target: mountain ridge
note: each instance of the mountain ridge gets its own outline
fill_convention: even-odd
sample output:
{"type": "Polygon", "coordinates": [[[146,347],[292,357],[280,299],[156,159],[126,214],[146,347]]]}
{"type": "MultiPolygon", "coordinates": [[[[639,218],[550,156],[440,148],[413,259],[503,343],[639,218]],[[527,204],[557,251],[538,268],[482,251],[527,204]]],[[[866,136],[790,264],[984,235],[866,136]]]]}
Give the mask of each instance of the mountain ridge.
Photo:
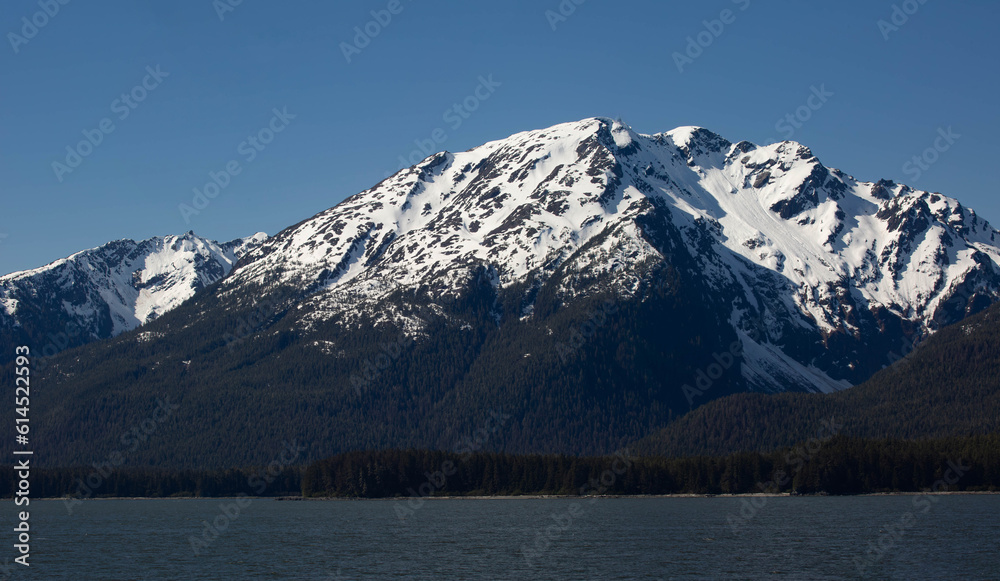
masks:
{"type": "Polygon", "coordinates": [[[220,244],[189,232],[182,235],[171,235],[138,241],[123,239],[78,252],[40,267],[0,276],[0,329],[26,343],[45,345],[40,349],[47,358],[66,347],[119,335],[155,319],[229,273],[238,259],[267,238],[264,232],[220,244]]]}
{"type": "Polygon", "coordinates": [[[444,449],[481,426],[490,410],[502,410],[510,419],[488,446],[513,453],[604,453],[653,433],[700,403],[742,392],[839,391],[869,378],[900,350],[996,302],[999,287],[997,231],[954,199],[888,182],[863,182],[822,165],[807,147],[791,142],[763,146],[729,141],[702,128],[688,127],[646,136],[609,120],[592,119],[514,135],[465,152],[436,154],[327,210],[285,229],[245,254],[228,275],[142,328],[59,355],[40,380],[48,384],[38,420],[48,434],[99,433],[93,442],[58,436],[46,460],[56,465],[116,448],[115,436],[140,423],[157,398],[168,397],[180,408],[155,436],[164,440],[136,452],[129,462],[193,467],[266,463],[268,445],[295,438],[310,446],[309,459],[360,449],[410,448],[444,449]],[[704,374],[712,384],[695,403],[686,389],[704,374]]]}
{"type": "MultiPolygon", "coordinates": [[[[617,228],[616,245],[576,258],[575,270],[592,274],[630,262],[662,259],[635,220],[657,209],[669,215],[688,251],[707,270],[729,269],[715,284],[745,299],[731,314],[741,334],[765,325],[765,341],[751,345],[747,356],[764,361],[748,373],[748,381],[762,386],[784,380],[810,390],[831,391],[863,379],[877,368],[870,362],[842,360],[858,352],[862,327],[901,326],[907,340],[916,340],[976,310],[970,308],[958,315],[941,308],[961,292],[980,309],[1000,296],[1000,238],[990,225],[955,200],[886,181],[863,182],[822,165],[809,149],[792,141],[761,147],[743,141],[735,144],[701,127],[684,127],[647,137],[617,122],[596,118],[513,135],[458,154],[440,152],[327,210],[280,233],[247,255],[222,285],[261,284],[264,276],[309,289],[322,301],[324,289],[348,289],[368,297],[371,305],[397,288],[437,287],[436,300],[456,291],[455,270],[467,280],[478,267],[486,268],[496,288],[527,283],[533,288],[543,283],[602,231],[617,228]],[[855,353],[840,355],[838,377],[818,369],[780,347],[780,314],[800,325],[814,325],[812,343],[853,342],[855,353]],[[764,304],[751,288],[759,284],[775,287],[794,305],[764,304]],[[858,373],[843,372],[852,365],[865,368],[858,373]]],[[[618,293],[632,293],[641,276],[619,281],[618,293]]],[[[535,308],[528,293],[520,317],[535,308]]],[[[562,292],[572,299],[574,290],[563,287],[562,292]]]]}

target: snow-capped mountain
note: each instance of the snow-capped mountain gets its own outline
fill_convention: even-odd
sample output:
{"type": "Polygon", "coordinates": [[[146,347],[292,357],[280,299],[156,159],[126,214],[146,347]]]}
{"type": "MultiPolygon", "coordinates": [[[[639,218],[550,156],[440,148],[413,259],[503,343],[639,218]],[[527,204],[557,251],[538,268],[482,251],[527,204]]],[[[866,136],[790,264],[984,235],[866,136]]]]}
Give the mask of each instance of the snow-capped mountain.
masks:
{"type": "Polygon", "coordinates": [[[120,240],[61,259],[40,268],[0,276],[0,327],[9,330],[19,329],[40,339],[39,350],[46,343],[56,348],[114,336],[133,329],[156,318],[187,300],[199,290],[227,275],[239,258],[262,243],[268,237],[262,233],[221,244],[189,233],[179,236],[157,237],[142,241],[120,240]]]}
{"type": "MultiPolygon", "coordinates": [[[[518,134],[462,153],[440,153],[256,245],[249,245],[228,276],[144,326],[140,334],[124,334],[51,359],[39,405],[39,431],[55,435],[44,452],[47,463],[70,465],[80,457],[100,457],[165,394],[180,406],[151,443],[129,457],[136,465],[238,466],[267,464],[286,439],[299,440],[313,458],[358,449],[420,448],[451,449],[487,424],[492,409],[509,418],[482,446],[507,452],[603,454],[655,432],[700,403],[742,391],[834,391],[860,382],[909,351],[913,342],[996,301],[1000,288],[1000,236],[990,225],[951,198],[883,181],[863,182],[821,164],[804,145],[788,142],[761,147],[690,127],[644,136],[613,120],[591,119],[518,134]]],[[[141,267],[122,250],[92,268],[117,275],[101,279],[123,295],[120,326],[139,323],[139,287],[158,280],[153,271],[130,278],[141,267]]],[[[70,306],[110,301],[86,282],[84,295],[29,304],[71,313],[70,306]]],[[[70,289],[53,273],[45,288],[70,289]]],[[[105,331],[115,328],[108,306],[105,331]]],[[[225,273],[222,264],[205,282],[225,273]]]]}
{"type": "Polygon", "coordinates": [[[865,182],[823,165],[807,147],[790,141],[761,147],[744,141],[735,144],[703,128],[687,127],[645,136],[616,121],[592,119],[522,133],[461,153],[439,153],[324,212],[278,234],[252,251],[223,285],[223,289],[292,287],[309,291],[297,310],[303,329],[318,321],[335,320],[345,325],[365,314],[419,336],[428,321],[383,304],[385,298],[400,291],[441,303],[459,294],[472,278],[486,279],[499,295],[517,289],[520,309],[493,311],[497,324],[531,318],[538,289],[559,275],[555,294],[564,305],[597,292],[638,299],[663,268],[677,270],[679,287],[704,284],[705,301],[718,306],[743,343],[743,375],[752,389],[773,390],[794,387],[830,392],[864,379],[917,339],[994,301],[1000,288],[1000,239],[996,229],[952,198],[885,181],[865,182]]]}

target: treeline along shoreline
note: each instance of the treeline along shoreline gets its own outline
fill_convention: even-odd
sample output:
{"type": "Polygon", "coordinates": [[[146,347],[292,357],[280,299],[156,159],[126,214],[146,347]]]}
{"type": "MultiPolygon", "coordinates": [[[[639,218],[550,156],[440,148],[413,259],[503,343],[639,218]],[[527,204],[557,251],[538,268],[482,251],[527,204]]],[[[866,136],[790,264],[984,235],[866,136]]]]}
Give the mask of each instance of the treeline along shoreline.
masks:
{"type": "MultiPolygon", "coordinates": [[[[402,450],[348,452],[301,466],[275,468],[261,467],[225,470],[163,470],[131,467],[111,468],[78,467],[34,469],[32,475],[32,498],[144,498],[252,496],[281,497],[387,498],[417,496],[573,496],[593,494],[630,496],[685,494],[701,495],[774,493],[844,495],[915,492],[1000,492],[1000,434],[935,440],[867,440],[840,436],[765,453],[747,452],[728,455],[675,458],[630,456],[627,450],[605,457],[576,457],[561,455],[514,455],[482,452],[461,454],[440,451],[402,450]]],[[[17,478],[11,465],[0,472],[0,486],[12,497],[17,478]]]]}

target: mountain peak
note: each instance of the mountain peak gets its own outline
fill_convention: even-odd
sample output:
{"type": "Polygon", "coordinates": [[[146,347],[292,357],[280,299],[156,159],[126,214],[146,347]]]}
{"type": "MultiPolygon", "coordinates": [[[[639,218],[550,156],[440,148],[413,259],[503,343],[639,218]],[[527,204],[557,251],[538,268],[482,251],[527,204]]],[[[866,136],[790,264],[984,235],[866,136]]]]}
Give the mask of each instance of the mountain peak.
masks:
{"type": "Polygon", "coordinates": [[[699,135],[706,133],[715,134],[702,127],[698,126],[681,126],[666,132],[662,134],[669,137],[674,144],[679,147],[686,146],[699,135]]]}
{"type": "Polygon", "coordinates": [[[184,234],[156,237],[137,242],[130,239],[117,240],[92,249],[82,251],[39,268],[13,273],[0,277],[0,327],[19,328],[30,336],[36,336],[41,343],[51,342],[48,337],[67,334],[67,329],[75,329],[68,344],[84,342],[90,339],[111,337],[155,319],[190,298],[199,290],[217,281],[230,272],[238,259],[261,244],[268,237],[263,232],[221,244],[189,232],[184,234]]]}
{"type": "MultiPolygon", "coordinates": [[[[469,407],[504,409],[521,423],[507,435],[543,433],[557,442],[571,429],[592,434],[594,425],[610,426],[602,447],[641,426],[664,421],[695,402],[741,391],[837,391],[858,383],[905,354],[924,337],[1000,298],[1000,238],[987,223],[953,199],[887,182],[867,183],[827,168],[803,144],[785,142],[759,147],[694,127],[646,136],[615,120],[596,118],[518,134],[462,152],[436,154],[249,249],[223,279],[238,244],[214,245],[214,254],[154,242],[140,252],[130,240],[109,245],[105,252],[77,257],[13,295],[15,314],[34,324],[43,345],[71,319],[107,335],[147,320],[144,330],[93,348],[95,356],[54,360],[53,385],[96,395],[115,382],[124,394],[182,391],[195,399],[184,406],[192,451],[205,448],[198,410],[218,406],[220,430],[274,422],[246,422],[261,409],[261,397],[275,396],[266,417],[294,417],[305,409],[317,422],[302,432],[307,440],[348,446],[407,445],[370,418],[391,418],[412,433],[440,434],[430,446],[449,445],[454,429],[476,424],[469,407]],[[189,297],[191,302],[155,320],[172,303],[157,298],[189,297]],[[233,378],[200,390],[198,378],[233,378]],[[291,377],[296,387],[290,397],[277,397],[291,377]],[[30,320],[31,312],[56,314],[55,320],[30,320]]],[[[106,397],[78,414],[103,421],[106,397]]],[[[247,430],[237,440],[263,436],[247,430]]]]}
{"type": "MultiPolygon", "coordinates": [[[[682,260],[699,266],[690,273],[723,294],[743,295],[742,285],[770,287],[771,298],[748,296],[729,304],[734,325],[743,333],[777,316],[825,337],[835,333],[863,337],[869,309],[885,309],[927,333],[937,327],[936,313],[965,279],[990,296],[1000,293],[1000,255],[993,230],[953,200],[882,183],[868,184],[824,167],[807,146],[789,141],[759,147],[745,141],[736,144],[703,127],[689,126],[654,135],[640,134],[619,120],[597,117],[516,134],[461,153],[439,153],[330,209],[279,234],[248,255],[224,284],[228,286],[277,284],[305,289],[318,319],[352,320],[398,289],[458,296],[475,280],[489,280],[494,290],[525,287],[521,310],[514,314],[495,307],[496,323],[532,314],[536,289],[554,283],[553,295],[568,303],[592,291],[558,277],[608,278],[605,292],[632,297],[646,283],[637,271],[682,260]],[[894,189],[926,200],[886,205],[882,192],[894,189]],[[352,292],[351,308],[330,297],[352,292]]],[[[825,391],[842,387],[840,381],[782,355],[774,362],[775,348],[762,343],[755,352],[771,362],[755,371],[761,382],[796,383],[825,391]]],[[[398,323],[397,316],[385,312],[376,318],[386,323],[398,323]]],[[[417,332],[423,323],[409,320],[405,325],[417,332]]],[[[768,331],[776,337],[787,333],[775,327],[768,331]]]]}
{"type": "MultiPolygon", "coordinates": [[[[689,126],[654,135],[640,134],[619,120],[598,117],[520,133],[462,152],[436,154],[325,211],[267,238],[264,234],[220,245],[189,236],[165,254],[161,245],[139,252],[131,240],[117,244],[94,270],[106,273],[106,286],[86,290],[80,303],[106,295],[125,298],[102,301],[119,305],[107,321],[106,336],[148,321],[225,275],[218,289],[226,296],[281,294],[283,302],[300,303],[294,312],[304,330],[333,326],[389,325],[414,338],[428,332],[431,319],[414,311],[413,304],[442,304],[475,294],[494,327],[524,322],[595,296],[611,296],[621,301],[644,301],[666,271],[679,293],[712,309],[744,343],[746,382],[758,389],[781,385],[828,392],[865,378],[880,361],[865,345],[925,335],[1000,295],[1000,242],[997,231],[953,199],[888,182],[866,183],[824,166],[805,145],[789,141],[758,147],[744,140],[735,144],[703,127],[689,126]],[[138,300],[142,291],[179,289],[170,301],[138,300]],[[172,284],[171,272],[190,273],[172,284]],[[185,270],[184,263],[208,266],[185,270]]],[[[84,281],[98,257],[81,256],[47,283],[60,290],[69,275],[84,281]]],[[[458,325],[474,325],[449,314],[458,325]]]]}

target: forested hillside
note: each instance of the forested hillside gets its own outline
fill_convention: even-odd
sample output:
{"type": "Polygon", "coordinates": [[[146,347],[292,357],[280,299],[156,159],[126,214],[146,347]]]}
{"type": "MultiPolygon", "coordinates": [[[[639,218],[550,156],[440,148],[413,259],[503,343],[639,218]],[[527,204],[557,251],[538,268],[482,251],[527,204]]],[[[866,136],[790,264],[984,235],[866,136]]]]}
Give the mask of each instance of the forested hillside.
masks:
{"type": "Polygon", "coordinates": [[[718,454],[752,450],[770,450],[812,437],[826,420],[833,418],[843,426],[841,433],[852,437],[921,439],[988,433],[1000,429],[1000,305],[995,305],[986,311],[942,330],[910,353],[863,384],[837,394],[736,394],[713,401],[691,412],[656,434],[636,444],[635,449],[644,453],[669,455],[718,454]]]}

